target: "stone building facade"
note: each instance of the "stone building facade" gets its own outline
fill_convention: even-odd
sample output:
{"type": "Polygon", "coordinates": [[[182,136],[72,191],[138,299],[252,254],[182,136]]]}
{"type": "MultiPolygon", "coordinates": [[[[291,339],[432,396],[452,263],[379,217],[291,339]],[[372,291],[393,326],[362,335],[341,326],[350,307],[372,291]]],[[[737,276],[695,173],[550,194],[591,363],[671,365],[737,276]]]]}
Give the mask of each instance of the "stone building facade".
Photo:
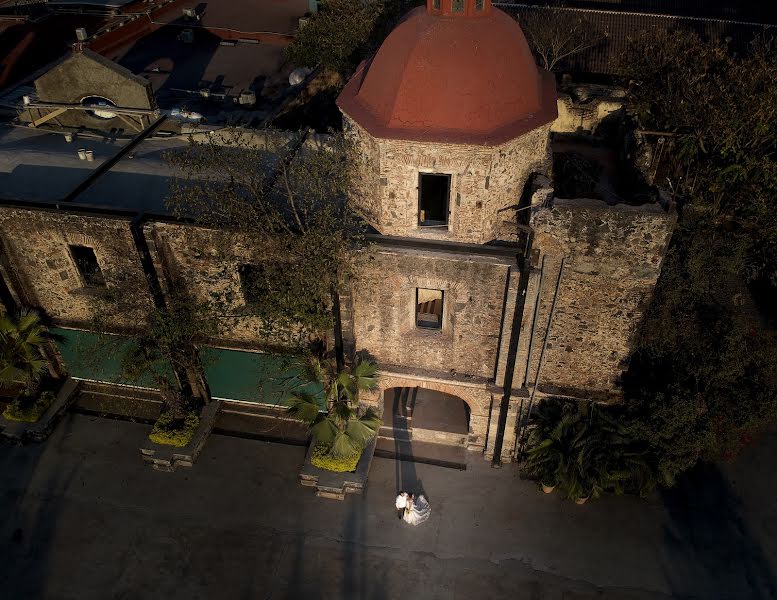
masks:
{"type": "MultiPolygon", "coordinates": [[[[656,281],[675,218],[658,205],[632,206],[585,199],[555,200],[551,185],[535,175],[550,175],[550,136],[558,106],[553,78],[537,69],[518,24],[484,0],[428,0],[428,5],[411,11],[370,62],[361,66],[338,100],[347,131],[360,149],[360,175],[352,195],[374,230],[359,273],[340,289],[340,319],[343,345],[350,355],[363,350],[376,358],[381,370],[379,390],[364,399],[391,420],[389,400],[402,390],[424,391],[424,402],[458,402],[466,434],[447,437],[448,417],[437,414],[441,437],[500,460],[512,460],[520,421],[529,401],[549,395],[608,401],[619,398],[618,381],[656,281]],[[440,51],[449,38],[457,40],[457,57],[440,51]],[[407,85],[418,73],[426,74],[428,86],[407,85]]],[[[152,304],[151,280],[159,280],[162,296],[178,288],[203,301],[215,293],[233,298],[235,316],[243,306],[239,273],[241,266],[261,261],[262,250],[226,232],[199,227],[167,218],[60,206],[23,207],[0,203],[0,272],[18,304],[39,307],[58,323],[88,327],[105,291],[128,284],[138,292],[133,302],[152,304]]],[[[244,314],[224,330],[218,346],[261,350],[255,318],[244,314]]],[[[110,325],[118,329],[132,325],[117,321],[110,325]]]]}
{"type": "MultiPolygon", "coordinates": [[[[544,125],[517,138],[496,146],[409,141],[376,138],[346,114],[344,118],[346,129],[362,150],[362,191],[359,198],[372,225],[385,235],[418,237],[481,244],[505,237],[504,222],[514,222],[514,210],[520,200],[524,186],[531,173],[547,170],[550,162],[549,125],[544,125]],[[427,227],[419,224],[418,206],[419,178],[424,174],[443,174],[450,177],[448,214],[446,227],[427,227]]],[[[514,239],[514,230],[508,236],[514,239]]]]}
{"type": "MultiPolygon", "coordinates": [[[[87,326],[105,311],[101,310],[101,304],[109,289],[119,282],[137,291],[135,299],[138,303],[152,305],[145,277],[130,229],[132,217],[98,216],[88,212],[66,211],[45,208],[31,209],[4,205],[0,210],[0,267],[18,305],[36,307],[60,323],[87,326]],[[97,265],[97,271],[87,264],[92,262],[97,265]]],[[[118,329],[131,325],[119,319],[109,324],[118,329]]]]}

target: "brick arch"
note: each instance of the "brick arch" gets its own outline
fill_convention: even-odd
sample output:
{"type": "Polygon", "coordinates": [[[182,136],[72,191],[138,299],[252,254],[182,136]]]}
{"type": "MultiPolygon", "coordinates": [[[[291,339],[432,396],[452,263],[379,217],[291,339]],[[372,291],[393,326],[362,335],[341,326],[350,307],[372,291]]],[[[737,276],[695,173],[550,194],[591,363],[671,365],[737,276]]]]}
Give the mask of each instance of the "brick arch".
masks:
{"type": "Polygon", "coordinates": [[[386,390],[394,388],[408,388],[417,387],[436,391],[454,396],[460,399],[468,405],[471,416],[488,416],[490,393],[485,389],[433,381],[390,375],[379,378],[379,387],[377,392],[374,396],[374,402],[378,403],[382,400],[383,394],[386,390]]]}
{"type": "Polygon", "coordinates": [[[65,232],[64,238],[69,245],[73,245],[88,246],[92,248],[97,249],[100,245],[97,239],[85,234],[81,233],[65,232]]]}
{"type": "Polygon", "coordinates": [[[371,405],[379,410],[383,409],[384,391],[395,388],[412,388],[417,387],[436,391],[450,395],[459,399],[469,408],[468,434],[466,444],[467,449],[474,451],[483,451],[485,447],[490,416],[491,394],[485,387],[475,387],[459,385],[438,381],[432,381],[393,375],[383,375],[379,380],[379,387],[374,391],[369,400],[365,398],[365,403],[371,405]]]}

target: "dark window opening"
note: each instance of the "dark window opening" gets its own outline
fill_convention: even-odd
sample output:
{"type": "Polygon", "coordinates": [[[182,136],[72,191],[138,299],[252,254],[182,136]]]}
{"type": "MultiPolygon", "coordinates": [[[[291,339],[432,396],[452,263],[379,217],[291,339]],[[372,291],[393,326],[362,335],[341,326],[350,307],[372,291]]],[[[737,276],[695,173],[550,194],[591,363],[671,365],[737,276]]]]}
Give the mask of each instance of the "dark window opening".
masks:
{"type": "Polygon", "coordinates": [[[416,326],[421,328],[434,329],[441,329],[442,325],[444,291],[440,290],[417,288],[416,293],[416,326]]]}
{"type": "Polygon", "coordinates": [[[433,0],[433,1],[432,5],[435,10],[439,10],[441,6],[441,0],[433,0]]]}
{"type": "Polygon", "coordinates": [[[81,104],[85,105],[101,107],[93,110],[84,111],[89,115],[96,118],[106,120],[112,119],[116,117],[116,113],[111,112],[109,109],[116,106],[111,100],[100,96],[89,96],[82,99],[81,104]]]}
{"type": "Polygon", "coordinates": [[[450,175],[430,174],[421,173],[419,177],[419,226],[447,226],[448,218],[450,179],[450,175]]]}
{"type": "Polygon", "coordinates": [[[92,247],[71,245],[70,250],[73,259],[83,282],[85,287],[103,287],[106,285],[104,277],[92,247]]]}
{"type": "Polygon", "coordinates": [[[475,3],[475,10],[478,11],[482,11],[484,6],[484,0],[476,0],[475,3]]]}
{"type": "Polygon", "coordinates": [[[252,265],[246,264],[238,267],[238,273],[242,292],[245,304],[249,305],[257,303],[259,298],[267,292],[267,281],[265,269],[262,265],[252,265]]]}
{"type": "Polygon", "coordinates": [[[452,0],[452,12],[456,13],[457,12],[463,12],[464,10],[464,0],[452,0]]]}

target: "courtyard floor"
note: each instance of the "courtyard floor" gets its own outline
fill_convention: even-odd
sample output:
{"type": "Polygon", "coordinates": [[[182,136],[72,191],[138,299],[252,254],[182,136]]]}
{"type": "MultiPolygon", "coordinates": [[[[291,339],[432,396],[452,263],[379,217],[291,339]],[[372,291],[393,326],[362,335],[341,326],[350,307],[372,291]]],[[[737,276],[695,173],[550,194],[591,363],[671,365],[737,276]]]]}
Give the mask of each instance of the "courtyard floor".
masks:
{"type": "Polygon", "coordinates": [[[60,424],[46,445],[18,447],[0,444],[0,597],[11,600],[50,599],[274,599],[278,598],[557,599],[729,598],[740,600],[777,597],[777,436],[763,438],[734,464],[699,469],[675,491],[645,501],[634,498],[606,498],[581,506],[539,493],[534,484],[518,479],[513,466],[494,471],[484,460],[471,455],[467,471],[375,458],[365,496],[352,496],[341,502],[319,499],[296,482],[305,448],[213,435],[194,469],[159,474],[141,463],[138,447],[149,426],[71,414],[60,424]],[[430,522],[413,529],[397,519],[392,502],[398,486],[425,491],[434,509],[430,522]]]}

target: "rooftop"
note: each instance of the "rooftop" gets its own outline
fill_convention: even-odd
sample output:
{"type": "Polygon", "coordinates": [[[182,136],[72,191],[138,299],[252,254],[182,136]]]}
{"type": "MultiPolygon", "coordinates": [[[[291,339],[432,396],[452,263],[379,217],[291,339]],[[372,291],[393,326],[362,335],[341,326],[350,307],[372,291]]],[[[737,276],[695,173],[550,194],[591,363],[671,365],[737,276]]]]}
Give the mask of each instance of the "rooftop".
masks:
{"type": "Polygon", "coordinates": [[[175,3],[175,10],[169,10],[153,20],[159,23],[167,24],[177,22],[185,9],[195,10],[199,17],[199,26],[211,30],[226,30],[241,33],[269,32],[291,35],[297,30],[299,19],[309,11],[309,0],[264,0],[257,2],[250,2],[243,0],[220,0],[216,2],[204,3],[199,0],[181,0],[175,3]]]}
{"type": "Polygon", "coordinates": [[[195,31],[193,43],[184,43],[179,38],[181,29],[172,27],[163,27],[116,51],[113,57],[119,64],[151,81],[157,102],[161,108],[172,108],[184,102],[192,109],[208,117],[234,105],[233,99],[246,90],[255,91],[257,98],[257,110],[268,111],[288,85],[287,80],[291,67],[284,68],[283,50],[281,46],[264,43],[242,43],[222,40],[205,29],[195,31]],[[210,101],[202,101],[201,89],[209,89],[210,101]],[[227,104],[213,102],[223,94],[230,97],[227,104]]]}
{"type": "Polygon", "coordinates": [[[79,27],[95,29],[106,23],[106,18],[98,15],[80,14],[50,14],[41,20],[31,21],[19,16],[0,15],[0,90],[21,80],[67,53],[76,41],[75,29],[79,27]]]}
{"type": "MultiPolygon", "coordinates": [[[[132,140],[80,135],[68,143],[63,135],[20,127],[0,126],[0,196],[6,200],[41,203],[59,203],[92,175],[102,170],[95,182],[75,197],[73,201],[78,204],[110,209],[166,214],[165,201],[169,193],[174,171],[164,158],[165,151],[188,146],[188,136],[147,138],[127,152],[127,147],[132,140]],[[92,150],[94,158],[92,162],[79,158],[79,149],[92,150]],[[118,156],[116,163],[106,168],[106,162],[118,156]]],[[[272,148],[283,148],[283,133],[278,133],[279,138],[271,140],[272,148]]],[[[272,151],[279,158],[284,154],[272,151]]]]}

